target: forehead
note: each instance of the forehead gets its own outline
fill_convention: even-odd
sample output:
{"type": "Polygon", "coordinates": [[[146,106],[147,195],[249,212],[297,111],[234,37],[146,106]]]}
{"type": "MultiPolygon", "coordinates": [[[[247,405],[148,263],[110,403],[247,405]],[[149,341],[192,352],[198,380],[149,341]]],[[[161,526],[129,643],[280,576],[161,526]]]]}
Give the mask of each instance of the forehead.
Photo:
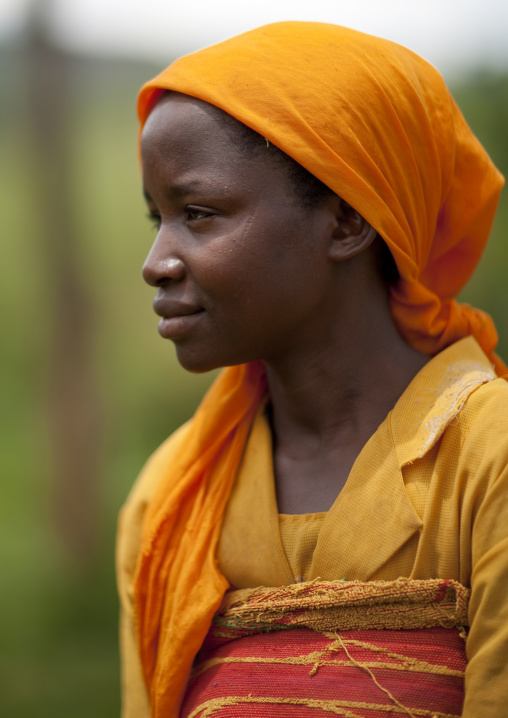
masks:
{"type": "Polygon", "coordinates": [[[288,180],[288,172],[285,165],[267,157],[266,142],[260,137],[253,133],[260,140],[261,152],[249,142],[247,147],[242,140],[245,132],[253,132],[221,110],[201,100],[177,93],[171,92],[163,96],[146,121],[141,137],[141,153],[145,196],[152,198],[173,195],[176,190],[182,195],[182,187],[205,188],[221,193],[243,194],[244,198],[268,194],[272,203],[282,199],[294,203],[294,187],[288,180]]]}
{"type": "Polygon", "coordinates": [[[233,128],[226,113],[203,101],[178,93],[172,92],[164,95],[152,111],[145,124],[141,137],[141,151],[143,162],[155,153],[159,157],[163,156],[182,159],[199,158],[204,161],[212,159],[218,164],[227,164],[238,160],[238,148],[231,138],[233,128]]]}

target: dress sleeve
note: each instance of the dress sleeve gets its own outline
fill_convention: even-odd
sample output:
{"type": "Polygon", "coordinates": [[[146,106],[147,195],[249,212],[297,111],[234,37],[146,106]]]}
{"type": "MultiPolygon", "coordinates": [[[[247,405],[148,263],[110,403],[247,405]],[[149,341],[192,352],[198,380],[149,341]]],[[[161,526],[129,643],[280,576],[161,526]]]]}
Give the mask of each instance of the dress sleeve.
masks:
{"type": "Polygon", "coordinates": [[[471,451],[466,451],[471,464],[477,463],[474,474],[481,479],[476,482],[476,492],[471,537],[472,571],[471,575],[470,630],[466,646],[469,664],[466,671],[465,698],[462,718],[503,718],[506,714],[508,703],[508,400],[489,407],[489,417],[478,416],[477,430],[483,435],[465,443],[472,444],[471,451]]]}

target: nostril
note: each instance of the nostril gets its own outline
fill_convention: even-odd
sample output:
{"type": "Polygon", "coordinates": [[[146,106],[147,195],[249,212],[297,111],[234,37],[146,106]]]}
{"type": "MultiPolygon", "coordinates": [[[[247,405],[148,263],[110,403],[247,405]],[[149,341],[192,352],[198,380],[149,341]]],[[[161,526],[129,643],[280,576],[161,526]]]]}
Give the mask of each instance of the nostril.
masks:
{"type": "Polygon", "coordinates": [[[177,280],[182,279],[185,274],[185,266],[182,260],[178,258],[168,258],[163,261],[164,267],[164,273],[167,278],[177,280]]]}

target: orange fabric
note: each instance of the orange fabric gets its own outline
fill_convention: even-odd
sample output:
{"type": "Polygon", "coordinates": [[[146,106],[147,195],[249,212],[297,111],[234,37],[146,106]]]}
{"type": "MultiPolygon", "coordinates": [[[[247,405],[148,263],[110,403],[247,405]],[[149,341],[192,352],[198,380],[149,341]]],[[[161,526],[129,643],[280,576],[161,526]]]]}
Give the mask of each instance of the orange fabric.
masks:
{"type": "MultiPolygon", "coordinates": [[[[158,486],[148,511],[135,583],[136,607],[144,679],[150,688],[152,716],[178,716],[178,706],[194,656],[199,649],[213,614],[220,604],[228,583],[217,569],[214,550],[218,540],[222,515],[243,451],[254,414],[264,390],[261,365],[239,366],[222,373],[206,395],[193,420],[193,430],[175,461],[166,470],[167,474],[158,486]]],[[[157,464],[154,471],[161,472],[157,464]]]]}
{"type": "Polygon", "coordinates": [[[508,369],[492,356],[498,337],[489,315],[453,300],[470,277],[487,241],[503,180],[482,146],[471,132],[436,68],[402,46],[352,30],[323,23],[289,22],[265,26],[180,59],[143,87],[138,98],[138,115],[142,126],[164,88],[194,96],[218,106],[261,134],[313,173],[364,216],[386,241],[396,261],[402,280],[392,292],[392,311],[401,332],[412,346],[430,355],[471,333],[502,374],[508,369]]]}
{"type": "MultiPolygon", "coordinates": [[[[456,303],[453,298],[473,272],[487,239],[503,180],[480,145],[471,133],[437,71],[410,51],[386,41],[332,25],[290,22],[266,26],[179,60],[142,88],[137,105],[142,126],[163,89],[173,89],[215,104],[262,134],[331,187],[371,223],[389,245],[403,279],[392,292],[392,310],[399,329],[411,345],[431,355],[458,339],[472,333],[502,375],[508,369],[493,353],[497,337],[491,318],[482,312],[456,303]]],[[[148,509],[134,589],[141,661],[150,695],[152,716],[175,717],[194,655],[199,648],[227,584],[216,565],[215,552],[223,512],[240,461],[250,426],[264,389],[262,367],[255,365],[225,369],[196,413],[186,444],[170,467],[154,464],[151,470],[158,473],[159,486],[148,509]]]]}

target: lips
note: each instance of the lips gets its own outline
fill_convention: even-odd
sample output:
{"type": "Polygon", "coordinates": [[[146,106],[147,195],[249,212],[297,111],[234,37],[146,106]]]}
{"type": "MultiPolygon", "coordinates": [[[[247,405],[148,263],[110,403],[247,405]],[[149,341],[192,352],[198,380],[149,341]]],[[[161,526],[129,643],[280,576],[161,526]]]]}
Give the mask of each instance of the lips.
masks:
{"type": "Polygon", "coordinates": [[[156,314],[164,318],[173,318],[187,316],[203,311],[201,307],[183,302],[180,302],[164,298],[158,295],[155,299],[153,305],[156,314]]]}
{"type": "Polygon", "coordinates": [[[176,301],[157,295],[153,304],[155,312],[161,317],[158,328],[161,335],[165,338],[175,340],[183,337],[189,333],[200,320],[204,313],[204,309],[195,305],[176,301]]]}

